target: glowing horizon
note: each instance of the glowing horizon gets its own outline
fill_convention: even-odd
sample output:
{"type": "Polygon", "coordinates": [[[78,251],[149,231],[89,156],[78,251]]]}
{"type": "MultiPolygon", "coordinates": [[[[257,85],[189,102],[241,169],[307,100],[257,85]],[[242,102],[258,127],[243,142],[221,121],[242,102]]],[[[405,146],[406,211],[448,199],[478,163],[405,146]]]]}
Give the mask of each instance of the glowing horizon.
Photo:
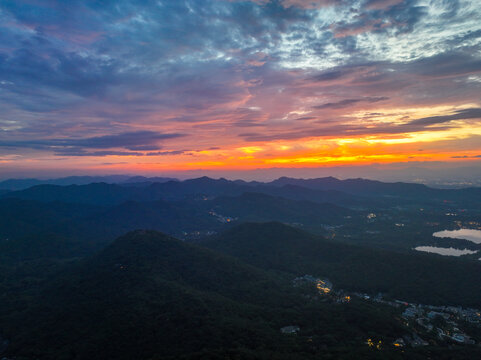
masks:
{"type": "Polygon", "coordinates": [[[56,169],[115,172],[170,172],[196,170],[241,170],[434,162],[478,164],[481,159],[481,9],[475,1],[379,0],[336,1],[286,0],[187,0],[139,1],[100,2],[90,1],[65,3],[58,1],[5,1],[0,4],[0,97],[0,169],[56,169]]]}

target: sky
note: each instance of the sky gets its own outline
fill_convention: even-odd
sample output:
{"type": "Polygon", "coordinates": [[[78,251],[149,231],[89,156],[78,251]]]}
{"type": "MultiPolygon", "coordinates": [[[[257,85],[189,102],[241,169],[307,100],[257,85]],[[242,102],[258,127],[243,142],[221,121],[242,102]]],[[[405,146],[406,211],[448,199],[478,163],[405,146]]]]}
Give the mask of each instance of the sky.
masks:
{"type": "Polygon", "coordinates": [[[481,168],[481,8],[477,0],[250,0],[145,0],[139,1],[117,0],[91,1],[1,0],[0,8],[0,176],[74,173],[119,173],[164,174],[205,171],[220,174],[275,170],[276,174],[284,171],[341,168],[397,168],[433,165],[437,168],[481,168]]]}

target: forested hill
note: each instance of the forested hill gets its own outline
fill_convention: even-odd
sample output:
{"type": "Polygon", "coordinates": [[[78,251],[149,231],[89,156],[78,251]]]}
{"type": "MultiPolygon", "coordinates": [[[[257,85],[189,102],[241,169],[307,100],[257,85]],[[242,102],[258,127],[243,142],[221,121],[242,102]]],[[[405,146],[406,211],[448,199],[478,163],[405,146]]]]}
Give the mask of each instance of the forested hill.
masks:
{"type": "Polygon", "coordinates": [[[86,203],[54,202],[8,198],[0,200],[0,259],[4,261],[33,259],[40,257],[54,257],[83,256],[97,251],[117,237],[135,229],[151,229],[182,237],[200,237],[213,232],[223,231],[234,223],[249,221],[282,221],[288,223],[296,223],[306,228],[321,231],[323,224],[339,225],[347,222],[349,217],[356,219],[360,216],[357,212],[335,205],[293,200],[256,193],[246,193],[238,196],[220,196],[214,199],[173,201],[158,200],[152,201],[136,201],[130,200],[114,205],[95,205],[86,203]]]}
{"type": "Polygon", "coordinates": [[[354,302],[347,307],[320,301],[314,287],[308,291],[294,287],[290,278],[269,273],[235,259],[198,246],[187,244],[160,233],[149,231],[134,231],[118,239],[97,255],[67,266],[33,292],[16,287],[7,297],[0,297],[0,333],[9,341],[6,356],[18,359],[170,359],[316,359],[320,346],[325,347],[324,354],[331,356],[352,356],[360,352],[368,357],[370,351],[365,345],[365,326],[371,327],[370,334],[392,341],[406,330],[392,315],[392,310],[354,302]],[[292,324],[301,324],[303,332],[298,337],[281,333],[280,328],[292,324]]]}
{"type": "MultiPolygon", "coordinates": [[[[204,243],[211,248],[186,243],[161,233],[142,230],[131,232],[119,238],[95,255],[87,258],[57,264],[55,271],[42,272],[47,266],[31,263],[1,284],[0,309],[0,335],[9,342],[4,357],[19,359],[116,359],[120,360],[135,359],[318,359],[321,352],[325,358],[364,358],[421,359],[427,356],[434,358],[463,359],[466,354],[479,355],[479,350],[472,347],[436,348],[423,349],[407,348],[402,351],[391,345],[396,339],[413,331],[400,322],[400,309],[353,298],[349,303],[338,303],[337,296],[327,297],[319,294],[314,285],[297,287],[292,280],[299,275],[329,276],[337,290],[385,290],[394,295],[399,294],[418,299],[422,292],[406,293],[408,280],[414,286],[421,287],[428,301],[448,301],[454,298],[453,291],[447,291],[442,297],[429,283],[436,271],[444,278],[436,283],[442,289],[459,281],[457,300],[479,304],[479,277],[465,277],[454,261],[426,261],[427,257],[413,257],[413,262],[402,265],[406,258],[387,252],[378,252],[352,246],[336,244],[279,223],[251,224],[236,227],[204,243]],[[365,344],[368,337],[382,340],[385,345],[382,352],[376,353],[365,344]],[[297,335],[285,334],[279,329],[296,325],[300,329],[297,335]],[[431,270],[417,274],[423,261],[431,270]],[[467,292],[465,288],[473,289],[471,298],[467,292]]],[[[463,264],[470,271],[479,271],[479,267],[463,264]]]]}
{"type": "Polygon", "coordinates": [[[334,242],[276,222],[262,224],[258,223],[243,224],[205,241],[203,245],[238,258],[253,265],[269,270],[274,270],[295,275],[310,274],[327,277],[332,280],[336,286],[354,291],[362,291],[374,294],[378,292],[386,293],[394,298],[429,304],[459,304],[481,308],[481,262],[439,257],[421,253],[400,253],[334,242]]]}
{"type": "Polygon", "coordinates": [[[234,259],[175,239],[160,233],[149,231],[135,231],[119,238],[97,255],[67,268],[53,279],[48,280],[35,297],[26,300],[25,308],[19,309],[17,303],[13,303],[14,310],[7,312],[4,307],[1,331],[10,340],[9,353],[20,358],[51,359],[146,359],[155,357],[178,356],[205,350],[242,347],[256,348],[262,343],[270,344],[270,350],[274,349],[273,341],[279,341],[278,327],[271,328],[264,323],[271,321],[274,314],[263,316],[266,303],[278,312],[297,298],[289,294],[290,286],[284,288],[283,281],[234,259]]]}

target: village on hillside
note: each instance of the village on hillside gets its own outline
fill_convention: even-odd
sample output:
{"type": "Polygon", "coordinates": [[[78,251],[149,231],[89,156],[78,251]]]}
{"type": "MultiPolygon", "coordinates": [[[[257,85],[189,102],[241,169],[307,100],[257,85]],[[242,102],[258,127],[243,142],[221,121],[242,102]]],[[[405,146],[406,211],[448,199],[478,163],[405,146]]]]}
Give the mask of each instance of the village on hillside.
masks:
{"type": "MultiPolygon", "coordinates": [[[[459,306],[437,306],[412,303],[395,299],[387,299],[381,292],[373,296],[365,293],[355,292],[350,292],[340,289],[335,289],[331,281],[307,274],[293,279],[293,286],[299,286],[308,284],[313,285],[317,288],[319,296],[326,301],[341,304],[349,303],[355,297],[364,301],[386,305],[399,309],[400,319],[404,326],[411,332],[393,341],[392,346],[397,347],[411,346],[415,347],[436,344],[440,342],[471,345],[479,344],[480,340],[469,334],[466,328],[470,325],[481,328],[481,311],[473,308],[463,308],[459,306]]],[[[288,334],[295,334],[300,331],[300,327],[292,325],[281,328],[281,332],[288,334]]],[[[381,341],[376,342],[368,338],[365,343],[370,347],[380,348],[381,341]]]]}

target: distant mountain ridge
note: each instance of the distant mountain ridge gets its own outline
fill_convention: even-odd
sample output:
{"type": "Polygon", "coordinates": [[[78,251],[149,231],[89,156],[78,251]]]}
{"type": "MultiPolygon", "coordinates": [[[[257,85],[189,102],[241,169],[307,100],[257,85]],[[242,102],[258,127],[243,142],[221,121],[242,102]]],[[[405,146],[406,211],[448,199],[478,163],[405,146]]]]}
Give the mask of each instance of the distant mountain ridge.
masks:
{"type": "MultiPolygon", "coordinates": [[[[339,180],[334,178],[304,179],[281,178],[271,183],[248,182],[203,177],[181,181],[153,182],[138,182],[146,179],[133,178],[134,183],[124,184],[93,183],[86,185],[38,185],[26,189],[0,194],[0,257],[4,260],[20,261],[35,258],[35,254],[42,257],[57,256],[83,256],[97,250],[125,232],[141,228],[161,231],[188,241],[196,241],[210,234],[224,230],[234,224],[247,221],[278,221],[344,241],[369,243],[374,246],[400,248],[409,251],[417,245],[434,245],[441,241],[431,237],[434,231],[453,226],[453,219],[457,224],[477,222],[480,216],[481,188],[451,189],[433,189],[419,184],[385,183],[361,179],[339,180]]],[[[464,244],[469,250],[478,250],[476,244],[464,244]]],[[[447,248],[453,244],[444,239],[447,248]]]]}
{"type": "Polygon", "coordinates": [[[277,186],[290,185],[294,185],[316,190],[334,190],[357,194],[381,193],[386,194],[392,193],[397,195],[405,193],[406,194],[411,194],[419,192],[424,192],[432,190],[435,191],[427,186],[422,184],[399,182],[390,183],[373,180],[361,179],[363,178],[341,180],[333,177],[329,177],[308,179],[299,179],[286,177],[282,177],[268,184],[277,186]]]}
{"type": "Polygon", "coordinates": [[[85,185],[37,185],[23,190],[11,191],[0,195],[0,198],[17,198],[41,201],[77,202],[102,205],[118,204],[126,200],[145,201],[163,200],[172,201],[182,200],[190,198],[211,198],[219,196],[237,196],[247,192],[254,192],[283,197],[295,200],[306,200],[323,203],[328,202],[339,205],[357,205],[368,202],[391,204],[393,200],[399,203],[409,204],[414,199],[437,203],[445,201],[460,201],[468,205],[476,205],[481,199],[481,188],[447,189],[434,189],[424,185],[409,183],[386,183],[372,180],[358,179],[339,180],[331,177],[314,179],[296,179],[284,177],[268,183],[250,182],[239,180],[213,179],[205,177],[181,181],[169,180],[162,182],[151,182],[146,178],[135,178],[132,183],[125,182],[121,184],[93,183],[85,185]]]}
{"type": "Polygon", "coordinates": [[[87,185],[93,183],[97,183],[101,182],[113,184],[134,184],[136,183],[176,181],[178,179],[167,177],[149,177],[122,175],[111,175],[107,176],[73,176],[58,178],[47,179],[43,180],[34,178],[20,179],[9,179],[0,181],[0,190],[6,190],[13,191],[26,189],[33,186],[42,185],[57,185],[61,186],[76,185],[87,185]]]}

